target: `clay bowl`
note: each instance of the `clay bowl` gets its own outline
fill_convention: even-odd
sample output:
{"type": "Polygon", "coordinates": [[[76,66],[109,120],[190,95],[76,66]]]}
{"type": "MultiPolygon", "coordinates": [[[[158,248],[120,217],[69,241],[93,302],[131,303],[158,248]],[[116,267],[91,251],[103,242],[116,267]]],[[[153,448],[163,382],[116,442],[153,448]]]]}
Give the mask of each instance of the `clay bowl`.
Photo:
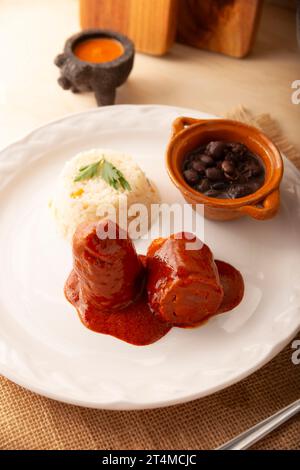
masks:
{"type": "Polygon", "coordinates": [[[236,219],[246,215],[258,220],[270,219],[275,216],[279,208],[280,202],[279,186],[283,175],[283,163],[281,155],[276,146],[261,132],[255,128],[239,122],[223,119],[200,120],[186,117],[180,117],[174,121],[172,135],[167,150],[166,157],[167,171],[172,181],[180,191],[188,203],[192,204],[194,209],[197,209],[196,204],[204,205],[204,214],[206,218],[214,220],[224,221],[236,219]],[[255,192],[247,196],[235,199],[225,199],[208,197],[190,187],[183,178],[182,171],[183,160],[187,153],[200,145],[217,140],[242,142],[255,154],[261,159],[265,168],[265,181],[262,187],[255,192]]]}
{"type": "Polygon", "coordinates": [[[54,62],[60,69],[61,75],[58,82],[63,89],[69,89],[75,93],[86,91],[94,91],[98,106],[114,104],[116,95],[116,88],[122,85],[127,79],[133,67],[135,51],[133,42],[125,36],[119,33],[108,30],[94,29],[88,29],[69,38],[65,43],[64,52],[56,57],[54,62]],[[114,39],[122,44],[124,50],[122,55],[114,60],[102,63],[87,62],[80,59],[74,54],[74,49],[77,44],[82,41],[94,38],[105,38],[114,39]]]}

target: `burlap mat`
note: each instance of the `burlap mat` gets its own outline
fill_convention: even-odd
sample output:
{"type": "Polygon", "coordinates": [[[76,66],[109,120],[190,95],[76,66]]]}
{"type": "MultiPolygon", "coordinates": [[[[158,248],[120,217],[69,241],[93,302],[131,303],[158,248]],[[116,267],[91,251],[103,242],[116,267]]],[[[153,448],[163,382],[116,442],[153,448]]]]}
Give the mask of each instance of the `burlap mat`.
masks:
{"type": "MultiPolygon", "coordinates": [[[[63,404],[39,396],[25,390],[4,378],[0,378],[0,449],[155,449],[213,449],[283,407],[300,398],[300,366],[293,365],[291,358],[293,350],[290,345],[266,366],[245,380],[223,391],[206,398],[178,406],[155,410],[143,411],[117,412],[86,409],[63,404]]],[[[255,117],[242,107],[228,114],[229,117],[252,123],[262,128],[281,148],[284,153],[295,163],[300,163],[300,158],[295,150],[285,139],[276,123],[267,115],[255,117]]],[[[254,447],[257,449],[300,449],[300,418],[296,417],[254,447]]]]}

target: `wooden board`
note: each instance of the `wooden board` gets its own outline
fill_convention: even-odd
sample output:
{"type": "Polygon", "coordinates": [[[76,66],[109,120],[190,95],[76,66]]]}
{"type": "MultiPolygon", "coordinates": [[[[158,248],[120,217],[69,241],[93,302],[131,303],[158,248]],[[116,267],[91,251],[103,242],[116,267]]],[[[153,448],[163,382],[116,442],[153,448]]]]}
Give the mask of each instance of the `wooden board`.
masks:
{"type": "Polygon", "coordinates": [[[123,33],[131,38],[134,42],[137,50],[154,55],[161,55],[167,52],[173,43],[176,35],[178,0],[80,0],[80,10],[81,24],[82,28],[90,28],[95,27],[111,29],[123,33]]]}
{"type": "Polygon", "coordinates": [[[179,0],[178,35],[178,41],[197,47],[221,53],[240,58],[246,56],[250,51],[254,40],[260,14],[262,0],[179,0]]]}

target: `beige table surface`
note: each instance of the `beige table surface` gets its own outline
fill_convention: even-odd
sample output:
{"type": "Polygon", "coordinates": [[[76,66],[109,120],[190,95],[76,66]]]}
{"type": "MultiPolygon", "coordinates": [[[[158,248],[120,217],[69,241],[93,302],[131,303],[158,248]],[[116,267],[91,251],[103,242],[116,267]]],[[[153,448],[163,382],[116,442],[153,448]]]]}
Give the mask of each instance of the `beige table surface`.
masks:
{"type": "MultiPolygon", "coordinates": [[[[296,49],[295,16],[291,11],[266,5],[264,11],[255,48],[251,56],[242,61],[176,44],[167,56],[159,58],[139,54],[129,81],[119,90],[117,102],[138,104],[147,103],[164,104],[195,108],[207,112],[220,114],[241,103],[255,112],[269,112],[279,120],[287,135],[294,144],[300,147],[299,121],[300,115],[300,105],[291,104],[291,83],[300,77],[300,51],[296,49]]],[[[62,90],[57,84],[58,69],[53,65],[53,57],[62,50],[65,39],[79,30],[78,0],[1,0],[0,5],[0,147],[4,146],[35,127],[66,114],[88,109],[96,105],[92,94],[76,95],[62,90]]]]}

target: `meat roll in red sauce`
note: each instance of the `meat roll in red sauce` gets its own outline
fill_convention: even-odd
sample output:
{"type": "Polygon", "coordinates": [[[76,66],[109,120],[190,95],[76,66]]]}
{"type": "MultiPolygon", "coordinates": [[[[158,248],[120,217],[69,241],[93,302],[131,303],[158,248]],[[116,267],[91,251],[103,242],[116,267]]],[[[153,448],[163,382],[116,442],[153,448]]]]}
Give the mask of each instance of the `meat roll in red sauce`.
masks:
{"type": "Polygon", "coordinates": [[[156,240],[148,249],[148,276],[147,283],[148,301],[153,312],[166,322],[176,326],[194,326],[203,322],[213,315],[217,313],[223,299],[223,290],[216,265],[215,265],[212,253],[208,247],[200,242],[194,235],[184,233],[171,236],[165,240],[156,240]],[[186,249],[196,242],[197,249],[186,249]]]}
{"type": "Polygon", "coordinates": [[[76,309],[80,319],[86,327],[96,332],[113,336],[134,345],[147,345],[159,340],[170,330],[171,326],[153,314],[148,304],[145,286],[146,264],[145,257],[137,255],[131,240],[124,234],[126,239],[120,238],[121,231],[118,227],[111,225],[116,231],[117,238],[101,239],[97,234],[106,230],[111,222],[101,223],[86,223],[78,228],[73,239],[73,247],[74,267],[65,285],[65,296],[76,309]]]}
{"type": "Polygon", "coordinates": [[[82,300],[88,299],[89,303],[108,309],[116,309],[123,308],[135,299],[140,293],[142,289],[144,280],[144,269],[141,261],[136,252],[133,244],[129,237],[122,238],[122,233],[119,227],[110,221],[85,223],[78,227],[73,238],[73,248],[74,270],[80,280],[82,300]],[[116,235],[115,239],[100,239],[97,234],[107,232],[110,228],[116,235]]]}

